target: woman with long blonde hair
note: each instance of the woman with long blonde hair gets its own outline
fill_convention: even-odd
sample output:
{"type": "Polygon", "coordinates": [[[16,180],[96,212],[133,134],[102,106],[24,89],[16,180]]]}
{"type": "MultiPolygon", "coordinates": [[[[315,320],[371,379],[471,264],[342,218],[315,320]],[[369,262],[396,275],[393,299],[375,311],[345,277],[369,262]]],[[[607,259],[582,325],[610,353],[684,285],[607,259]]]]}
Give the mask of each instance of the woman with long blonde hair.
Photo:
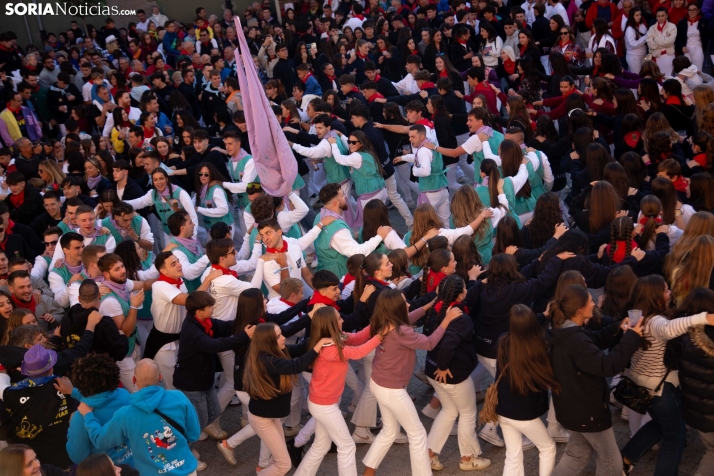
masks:
{"type": "Polygon", "coordinates": [[[680,266],[692,251],[696,243],[697,238],[704,235],[714,236],[714,214],[702,211],[696,213],[691,217],[680,238],[677,243],[672,246],[669,253],[665,258],[663,266],[664,275],[669,277],[674,269],[680,266]]]}
{"type": "Polygon", "coordinates": [[[492,214],[490,218],[482,220],[480,224],[473,232],[472,237],[484,264],[489,264],[491,257],[493,234],[501,218],[508,214],[508,201],[503,191],[503,180],[499,180],[498,198],[500,206],[495,208],[488,207],[484,205],[475,189],[471,187],[460,187],[455,193],[450,204],[453,226],[458,227],[466,226],[476,220],[484,210],[490,210],[492,214]]]}
{"type": "Polygon", "coordinates": [[[693,243],[693,247],[689,255],[681,265],[673,270],[672,275],[672,299],[676,305],[680,304],[692,289],[699,287],[709,287],[712,271],[714,268],[714,237],[708,235],[704,235],[696,238],[693,243]]]}
{"type": "Polygon", "coordinates": [[[291,468],[291,462],[285,441],[281,419],[289,416],[292,391],[295,376],[308,369],[325,345],[334,342],[328,338],[321,339],[309,349],[306,342],[296,345],[286,346],[284,337],[279,326],[273,323],[261,323],[256,326],[246,358],[243,379],[244,391],[250,395],[248,418],[249,423],[271,452],[273,459],[271,464],[260,471],[268,476],[284,476],[291,468]]]}
{"type": "Polygon", "coordinates": [[[43,160],[38,167],[38,173],[40,177],[45,183],[43,190],[43,192],[53,191],[58,192],[60,191],[60,187],[66,176],[62,171],[61,167],[53,160],[43,160]]]}
{"type": "Polygon", "coordinates": [[[10,314],[7,320],[5,333],[0,341],[0,345],[8,345],[12,331],[17,328],[23,325],[33,325],[37,327],[38,323],[37,319],[32,312],[27,309],[21,308],[15,308],[10,314]]]}

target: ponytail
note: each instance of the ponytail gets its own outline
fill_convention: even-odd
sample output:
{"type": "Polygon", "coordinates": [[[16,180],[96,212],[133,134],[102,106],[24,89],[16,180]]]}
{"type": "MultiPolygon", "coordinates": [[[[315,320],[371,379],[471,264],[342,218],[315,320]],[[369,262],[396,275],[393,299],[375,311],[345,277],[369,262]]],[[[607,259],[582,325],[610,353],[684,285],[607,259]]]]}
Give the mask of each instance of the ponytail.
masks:
{"type": "Polygon", "coordinates": [[[363,291],[365,284],[365,278],[363,268],[363,264],[366,257],[362,254],[356,254],[348,258],[346,265],[348,273],[354,276],[355,284],[352,294],[355,306],[363,291]]]}
{"type": "Polygon", "coordinates": [[[496,162],[491,159],[484,159],[480,166],[480,171],[485,174],[488,179],[488,186],[490,201],[491,202],[490,207],[495,208],[500,206],[498,199],[498,183],[501,177],[496,162]]]}
{"type": "Polygon", "coordinates": [[[424,335],[431,335],[442,322],[450,305],[455,302],[457,298],[463,291],[465,287],[464,281],[458,274],[453,274],[442,280],[438,287],[438,296],[436,304],[437,306],[441,303],[438,312],[433,306],[430,310],[424,323],[424,335]]]}
{"type": "Polygon", "coordinates": [[[365,257],[362,264],[362,269],[360,275],[360,279],[356,280],[355,291],[354,295],[356,299],[360,299],[365,286],[367,285],[367,278],[372,276],[380,268],[382,259],[385,255],[378,252],[373,252],[365,257]]]}
{"type": "Polygon", "coordinates": [[[561,328],[565,321],[573,317],[578,310],[586,306],[590,298],[590,295],[586,288],[578,284],[571,284],[564,288],[559,298],[550,302],[550,315],[553,328],[561,328]]]}

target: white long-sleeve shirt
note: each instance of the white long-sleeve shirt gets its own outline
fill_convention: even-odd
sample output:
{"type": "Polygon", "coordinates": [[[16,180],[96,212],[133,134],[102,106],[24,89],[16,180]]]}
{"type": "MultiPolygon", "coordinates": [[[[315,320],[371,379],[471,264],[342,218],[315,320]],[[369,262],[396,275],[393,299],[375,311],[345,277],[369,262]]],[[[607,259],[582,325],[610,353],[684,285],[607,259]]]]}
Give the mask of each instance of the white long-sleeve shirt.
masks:
{"type": "Polygon", "coordinates": [[[433,152],[425,147],[420,147],[415,154],[406,154],[401,157],[406,162],[413,163],[412,172],[415,177],[428,177],[431,173],[431,165],[433,158],[433,152]]]}
{"type": "Polygon", "coordinates": [[[212,200],[214,204],[214,208],[197,207],[196,212],[204,216],[219,218],[229,214],[229,210],[227,196],[225,190],[218,188],[214,188],[212,196],[212,200]]]}
{"type": "Polygon", "coordinates": [[[205,254],[194,263],[191,263],[185,253],[178,249],[173,249],[172,252],[177,258],[181,265],[184,279],[188,280],[192,280],[200,277],[206,268],[210,266],[210,262],[208,258],[205,254]]]}
{"type": "MultiPolygon", "coordinates": [[[[289,277],[302,280],[302,270],[308,266],[304,261],[302,251],[309,247],[319,235],[321,231],[320,227],[315,226],[310,231],[300,238],[296,239],[288,237],[283,237],[284,242],[288,244],[286,255],[289,277]]],[[[263,261],[259,264],[263,264],[263,280],[268,290],[268,298],[271,299],[280,295],[273,287],[281,282],[281,278],[280,265],[274,261],[263,261]]]]}
{"type": "Polygon", "coordinates": [[[242,177],[240,182],[223,182],[222,184],[225,189],[232,193],[245,193],[247,188],[248,184],[255,182],[258,175],[254,163],[253,159],[248,159],[245,164],[242,177]]]}
{"type": "MultiPolygon", "coordinates": [[[[357,169],[361,168],[363,159],[361,155],[357,152],[344,155],[341,153],[337,144],[332,144],[331,147],[332,151],[332,155],[338,164],[350,167],[357,169]]],[[[346,146],[346,139],[342,136],[343,144],[344,142],[346,146]]]]}
{"type": "Polygon", "coordinates": [[[420,89],[414,78],[412,74],[407,74],[402,80],[397,83],[392,82],[395,87],[401,95],[416,94],[420,92],[420,89]]]}
{"type": "Polygon", "coordinates": [[[646,56],[648,51],[647,42],[647,28],[643,23],[639,27],[639,32],[641,33],[641,37],[637,41],[635,31],[633,28],[629,27],[625,30],[625,45],[627,54],[638,56],[646,56]]]}
{"type": "MultiPolygon", "coordinates": [[[[105,123],[102,134],[105,137],[110,137],[112,129],[114,126],[114,120],[113,115],[107,113],[105,123]]],[[[134,107],[130,107],[130,111],[128,115],[128,119],[134,124],[138,124],[141,114],[141,110],[134,107]]]]}
{"type": "Polygon", "coordinates": [[[367,255],[376,249],[382,240],[380,236],[376,235],[369,240],[361,244],[355,241],[351,233],[348,229],[344,228],[334,234],[330,243],[331,247],[343,255],[349,257],[358,254],[362,254],[367,255]]]}
{"type": "MultiPolygon", "coordinates": [[[[58,246],[56,246],[54,255],[49,266],[50,272],[54,267],[57,260],[66,258],[61,246],[60,247],[58,242],[58,246]]],[[[116,247],[116,242],[113,236],[109,234],[106,241],[103,246],[105,246],[107,253],[113,253],[116,247]]],[[[95,237],[82,237],[84,238],[83,242],[85,247],[93,243],[95,237]]]]}
{"type": "MultiPolygon", "coordinates": [[[[551,189],[554,182],[554,176],[547,156],[542,152],[540,152],[541,156],[540,161],[536,152],[529,152],[525,155],[529,160],[533,167],[534,171],[537,171],[543,162],[543,179],[547,190],[551,189]]],[[[483,146],[484,157],[494,160],[498,166],[502,165],[500,157],[493,154],[489,142],[485,142],[481,145],[483,146]]],[[[512,177],[515,193],[519,191],[526,182],[520,183],[521,171],[519,167],[519,172],[517,176],[512,177]]],[[[528,172],[526,167],[526,180],[528,179],[528,172]]]]}
{"type": "MultiPolygon", "coordinates": [[[[181,206],[188,214],[195,226],[193,236],[194,240],[196,237],[197,231],[199,223],[194,205],[190,197],[186,191],[182,189],[179,194],[178,200],[181,206]]],[[[130,204],[135,210],[152,206],[154,203],[152,197],[155,190],[151,190],[143,196],[139,198],[131,200],[127,200],[126,203],[130,204]]]]}
{"type": "Polygon", "coordinates": [[[296,143],[292,145],[293,150],[297,152],[305,157],[312,159],[320,159],[332,156],[332,146],[326,139],[322,139],[318,144],[312,147],[306,147],[296,143]]]}

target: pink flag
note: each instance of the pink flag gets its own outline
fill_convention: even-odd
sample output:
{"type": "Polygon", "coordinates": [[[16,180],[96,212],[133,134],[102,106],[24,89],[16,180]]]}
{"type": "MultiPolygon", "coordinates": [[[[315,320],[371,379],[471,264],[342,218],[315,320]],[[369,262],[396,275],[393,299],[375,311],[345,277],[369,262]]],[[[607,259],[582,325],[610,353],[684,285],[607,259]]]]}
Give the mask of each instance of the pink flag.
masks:
{"type": "Polygon", "coordinates": [[[240,18],[235,17],[236,32],[240,48],[235,51],[237,77],[239,82],[246,121],[246,125],[255,166],[263,188],[267,194],[277,197],[286,196],[290,193],[297,174],[297,162],[279,123],[270,105],[252,59],[249,47],[240,23],[240,18]],[[241,56],[240,52],[246,53],[241,56]]]}

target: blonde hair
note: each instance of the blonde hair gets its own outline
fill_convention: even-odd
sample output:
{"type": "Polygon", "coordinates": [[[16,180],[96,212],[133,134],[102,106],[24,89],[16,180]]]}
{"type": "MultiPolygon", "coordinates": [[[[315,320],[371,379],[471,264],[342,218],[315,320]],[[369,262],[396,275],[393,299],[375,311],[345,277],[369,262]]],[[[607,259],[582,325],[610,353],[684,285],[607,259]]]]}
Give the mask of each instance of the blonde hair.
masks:
{"type": "Polygon", "coordinates": [[[714,214],[707,212],[701,211],[692,215],[677,243],[672,246],[670,252],[665,258],[663,265],[664,275],[668,277],[672,276],[673,271],[685,261],[691,253],[697,242],[697,238],[705,235],[714,236],[714,214]]]}
{"type": "MultiPolygon", "coordinates": [[[[429,204],[421,204],[414,210],[414,220],[409,244],[413,245],[417,242],[432,228],[444,228],[444,225],[439,218],[434,208],[429,204]]],[[[424,266],[428,258],[429,252],[425,246],[411,257],[412,264],[420,267],[424,266]]]]}
{"type": "Polygon", "coordinates": [[[50,177],[52,181],[45,185],[49,185],[51,183],[55,183],[59,185],[63,182],[66,176],[62,171],[58,164],[53,160],[43,160],[39,165],[40,168],[41,166],[44,170],[50,177]]]}
{"type": "Polygon", "coordinates": [[[697,237],[694,241],[694,245],[689,255],[682,265],[673,272],[672,298],[678,306],[689,293],[693,289],[700,286],[704,287],[708,287],[712,270],[714,267],[714,237],[707,235],[697,237]]]}
{"type": "Polygon", "coordinates": [[[643,136],[643,141],[645,145],[645,149],[647,152],[647,145],[650,139],[658,132],[663,131],[669,133],[673,142],[678,140],[678,136],[663,113],[656,112],[647,120],[643,136]]]}
{"type": "MultiPolygon", "coordinates": [[[[474,188],[468,186],[466,187],[460,187],[454,194],[450,207],[452,215],[454,228],[458,228],[466,226],[476,219],[485,208],[474,188]]],[[[484,237],[488,225],[487,220],[484,219],[472,235],[474,239],[477,235],[479,239],[484,237]]]]}
{"type": "Polygon", "coordinates": [[[695,113],[696,123],[701,130],[704,110],[707,106],[714,103],[714,89],[708,86],[702,85],[696,86],[693,90],[693,98],[695,109],[695,113]]]}

